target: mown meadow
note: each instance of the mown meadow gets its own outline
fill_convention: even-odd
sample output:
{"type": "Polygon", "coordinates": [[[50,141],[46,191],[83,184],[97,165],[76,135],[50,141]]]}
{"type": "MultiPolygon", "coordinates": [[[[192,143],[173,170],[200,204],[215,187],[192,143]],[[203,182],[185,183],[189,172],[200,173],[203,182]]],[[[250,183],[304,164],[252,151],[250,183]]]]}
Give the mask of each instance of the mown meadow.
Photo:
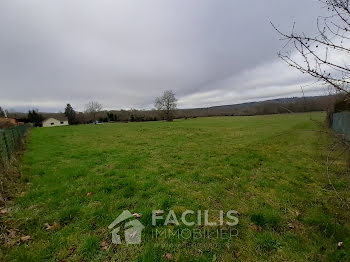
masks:
{"type": "MultiPolygon", "coordinates": [[[[26,150],[20,162],[22,193],[17,195],[9,208],[10,212],[2,216],[3,232],[8,235],[1,249],[3,260],[10,261],[266,261],[350,261],[350,211],[346,205],[350,184],[347,163],[347,155],[337,146],[330,157],[332,161],[329,172],[338,197],[329,182],[326,170],[326,161],[334,139],[324,126],[325,113],[308,113],[243,117],[219,117],[176,120],[172,122],[118,123],[99,125],[85,125],[50,128],[34,128],[28,138],[26,150]],[[222,239],[218,238],[182,239],[175,236],[155,239],[152,233],[151,214],[153,210],[175,211],[180,216],[184,210],[208,210],[211,221],[218,220],[218,210],[232,210],[239,211],[239,223],[236,227],[238,233],[237,237],[222,239]],[[111,233],[107,226],[124,210],[142,215],[139,219],[145,227],[140,245],[116,245],[111,243],[111,233]]],[[[175,231],[184,225],[167,226],[175,231]]]]}

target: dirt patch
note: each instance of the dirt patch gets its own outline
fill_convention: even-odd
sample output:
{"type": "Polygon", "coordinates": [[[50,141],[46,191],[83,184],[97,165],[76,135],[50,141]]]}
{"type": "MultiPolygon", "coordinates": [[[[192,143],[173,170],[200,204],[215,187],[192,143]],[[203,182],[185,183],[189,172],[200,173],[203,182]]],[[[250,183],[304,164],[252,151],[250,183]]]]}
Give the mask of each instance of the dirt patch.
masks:
{"type": "Polygon", "coordinates": [[[9,128],[17,125],[17,123],[16,119],[10,118],[0,118],[0,129],[3,128],[9,128]]]}

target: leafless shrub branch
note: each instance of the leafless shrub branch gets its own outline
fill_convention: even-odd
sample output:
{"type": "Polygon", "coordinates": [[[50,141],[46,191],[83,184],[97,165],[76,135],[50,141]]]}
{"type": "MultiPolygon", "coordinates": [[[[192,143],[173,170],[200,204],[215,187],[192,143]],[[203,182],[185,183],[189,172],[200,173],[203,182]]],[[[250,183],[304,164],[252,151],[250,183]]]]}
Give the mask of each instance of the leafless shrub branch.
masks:
{"type": "Polygon", "coordinates": [[[282,50],[278,55],[284,61],[290,66],[297,69],[303,73],[308,74],[317,79],[333,87],[335,91],[343,93],[350,97],[349,89],[350,79],[350,69],[346,62],[346,57],[350,58],[350,11],[349,0],[319,0],[329,12],[329,16],[318,17],[317,22],[318,33],[313,36],[309,36],[302,33],[295,32],[295,23],[290,34],[285,33],[278,29],[275,25],[271,23],[275,30],[283,37],[280,39],[286,42],[282,50]],[[339,60],[335,56],[345,58],[339,60]]]}

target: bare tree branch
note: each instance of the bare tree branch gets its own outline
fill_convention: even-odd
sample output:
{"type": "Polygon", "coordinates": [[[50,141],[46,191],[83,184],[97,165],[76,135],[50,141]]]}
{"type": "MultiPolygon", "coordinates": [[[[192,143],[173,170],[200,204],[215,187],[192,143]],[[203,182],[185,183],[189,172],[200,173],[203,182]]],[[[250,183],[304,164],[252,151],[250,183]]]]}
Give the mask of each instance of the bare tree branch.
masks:
{"type": "Polygon", "coordinates": [[[325,17],[318,17],[317,22],[318,34],[315,36],[308,36],[303,33],[295,33],[295,22],[290,34],[284,33],[278,29],[275,25],[271,23],[273,27],[282,37],[281,41],[286,41],[283,51],[289,47],[291,49],[286,51],[279,53],[279,57],[289,65],[294,68],[313,77],[318,79],[331,86],[338,92],[344,93],[350,97],[349,89],[350,85],[350,68],[345,62],[347,55],[350,59],[350,13],[349,0],[319,0],[330,13],[330,15],[325,17]],[[335,55],[345,59],[335,59],[335,55]],[[293,54],[290,50],[295,50],[293,54]]]}
{"type": "Polygon", "coordinates": [[[101,111],[102,111],[103,107],[101,104],[95,101],[92,101],[88,102],[85,106],[85,112],[92,115],[94,121],[95,119],[96,121],[96,114],[101,111]]]}

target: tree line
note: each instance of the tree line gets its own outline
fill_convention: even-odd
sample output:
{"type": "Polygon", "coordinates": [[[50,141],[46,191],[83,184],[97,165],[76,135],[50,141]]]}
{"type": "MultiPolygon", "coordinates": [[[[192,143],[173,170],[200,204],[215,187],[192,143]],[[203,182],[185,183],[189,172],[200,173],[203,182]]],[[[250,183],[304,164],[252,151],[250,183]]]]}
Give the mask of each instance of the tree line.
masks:
{"type": "MultiPolygon", "coordinates": [[[[70,125],[91,123],[96,121],[103,122],[127,122],[156,121],[161,120],[172,121],[176,116],[175,112],[177,108],[177,100],[173,91],[169,90],[163,93],[162,96],[155,98],[155,110],[138,110],[134,109],[128,110],[103,110],[103,105],[96,101],[91,101],[86,104],[83,112],[76,111],[70,103],[67,104],[63,113],[59,113],[67,118],[70,125]]],[[[24,122],[30,122],[34,124],[34,126],[41,126],[43,120],[50,117],[56,118],[58,113],[39,113],[38,109],[29,110],[27,114],[25,115],[21,113],[8,113],[7,111],[0,107],[0,117],[12,117],[24,122]]]]}
{"type": "Polygon", "coordinates": [[[137,109],[115,111],[115,110],[108,111],[103,109],[103,105],[96,101],[91,101],[85,105],[85,111],[82,113],[76,112],[71,105],[72,104],[67,104],[65,109],[64,114],[68,119],[69,124],[77,124],[88,123],[93,121],[106,122],[129,122],[156,121],[161,120],[172,121],[176,116],[175,112],[177,108],[177,100],[175,94],[172,90],[166,90],[161,96],[156,98],[154,104],[156,109],[147,111],[143,110],[135,110],[137,109]]]}
{"type": "MultiPolygon", "coordinates": [[[[344,107],[350,109],[349,105],[344,104],[344,98],[341,94],[325,96],[283,99],[224,106],[217,106],[206,108],[182,109],[177,109],[177,100],[173,91],[167,91],[155,99],[155,109],[151,110],[138,110],[134,109],[128,110],[103,110],[103,105],[96,101],[92,101],[86,104],[83,112],[76,111],[71,104],[67,104],[63,113],[41,113],[37,110],[30,110],[27,114],[19,113],[8,113],[9,117],[13,117],[24,122],[31,122],[36,126],[40,126],[43,119],[51,117],[66,116],[70,125],[91,123],[95,121],[104,122],[124,122],[163,121],[171,121],[174,119],[184,118],[184,119],[200,117],[225,116],[245,116],[270,114],[293,113],[317,111],[340,110],[344,110],[344,107]]],[[[0,108],[0,115],[4,116],[6,111],[0,108]]]]}

